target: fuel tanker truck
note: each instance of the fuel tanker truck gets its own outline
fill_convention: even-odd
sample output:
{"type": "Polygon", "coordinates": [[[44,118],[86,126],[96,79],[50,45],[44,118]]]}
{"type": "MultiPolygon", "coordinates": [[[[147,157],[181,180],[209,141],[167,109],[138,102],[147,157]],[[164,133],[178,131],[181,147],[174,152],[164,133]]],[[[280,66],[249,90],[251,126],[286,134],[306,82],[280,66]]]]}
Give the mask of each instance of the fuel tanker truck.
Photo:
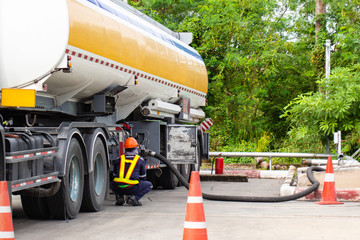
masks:
{"type": "MultiPolygon", "coordinates": [[[[7,181],[13,195],[20,195],[24,211],[31,218],[73,219],[82,211],[99,211],[110,191],[109,184],[113,171],[113,163],[124,151],[124,142],[128,136],[134,136],[142,147],[161,154],[174,164],[187,180],[191,171],[199,168],[202,159],[208,158],[208,136],[198,124],[206,115],[200,108],[205,105],[208,85],[207,73],[203,60],[197,51],[189,46],[188,33],[173,32],[126,4],[118,0],[37,0],[31,1],[5,0],[0,2],[0,83],[1,95],[0,118],[0,180],[7,181]]],[[[179,184],[174,174],[158,159],[148,156],[146,162],[148,179],[156,186],[169,189],[174,188],[179,184]]]]}

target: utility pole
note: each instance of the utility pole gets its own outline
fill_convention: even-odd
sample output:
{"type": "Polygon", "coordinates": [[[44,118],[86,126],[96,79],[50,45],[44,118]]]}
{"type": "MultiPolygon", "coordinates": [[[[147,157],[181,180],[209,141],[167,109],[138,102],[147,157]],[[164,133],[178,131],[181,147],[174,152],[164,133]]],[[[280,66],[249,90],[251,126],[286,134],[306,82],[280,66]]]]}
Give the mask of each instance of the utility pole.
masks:
{"type": "Polygon", "coordinates": [[[340,160],[343,156],[341,146],[341,131],[337,131],[339,132],[335,132],[334,135],[334,143],[338,145],[337,151],[338,157],[340,160]]]}
{"type": "MultiPolygon", "coordinates": [[[[330,70],[331,65],[330,64],[331,46],[331,40],[327,39],[325,45],[325,76],[326,80],[324,80],[328,83],[329,82],[330,70]]],[[[325,148],[325,153],[328,154],[330,153],[330,140],[328,136],[326,140],[327,140],[325,148]]],[[[328,93],[326,88],[325,93],[327,99],[328,97],[328,93]]],[[[326,87],[327,89],[327,86],[326,87]]]]}
{"type": "Polygon", "coordinates": [[[330,75],[330,63],[331,47],[331,40],[327,39],[329,40],[326,40],[325,47],[325,76],[327,79],[330,75]]]}

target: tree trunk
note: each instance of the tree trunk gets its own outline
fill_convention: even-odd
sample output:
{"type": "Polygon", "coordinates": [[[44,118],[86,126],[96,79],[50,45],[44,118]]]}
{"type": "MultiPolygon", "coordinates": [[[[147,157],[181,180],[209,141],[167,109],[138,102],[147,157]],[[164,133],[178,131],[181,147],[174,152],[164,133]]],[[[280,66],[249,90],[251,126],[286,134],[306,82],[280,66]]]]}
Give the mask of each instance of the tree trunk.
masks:
{"type": "Polygon", "coordinates": [[[316,40],[318,36],[318,34],[320,30],[323,26],[322,27],[322,22],[321,20],[323,15],[325,15],[326,11],[326,9],[325,4],[321,1],[323,0],[316,0],[315,14],[316,20],[315,24],[316,40]]]}

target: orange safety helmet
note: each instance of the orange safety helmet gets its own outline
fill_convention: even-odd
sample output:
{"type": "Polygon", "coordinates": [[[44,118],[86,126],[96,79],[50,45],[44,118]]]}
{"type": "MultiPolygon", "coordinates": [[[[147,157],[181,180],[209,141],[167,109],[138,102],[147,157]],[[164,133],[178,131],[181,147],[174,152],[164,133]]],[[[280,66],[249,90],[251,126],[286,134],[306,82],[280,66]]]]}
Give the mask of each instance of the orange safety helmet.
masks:
{"type": "Polygon", "coordinates": [[[134,139],[136,138],[130,137],[128,138],[127,138],[125,142],[125,146],[123,146],[127,149],[128,148],[135,148],[139,145],[138,142],[134,139]]]}

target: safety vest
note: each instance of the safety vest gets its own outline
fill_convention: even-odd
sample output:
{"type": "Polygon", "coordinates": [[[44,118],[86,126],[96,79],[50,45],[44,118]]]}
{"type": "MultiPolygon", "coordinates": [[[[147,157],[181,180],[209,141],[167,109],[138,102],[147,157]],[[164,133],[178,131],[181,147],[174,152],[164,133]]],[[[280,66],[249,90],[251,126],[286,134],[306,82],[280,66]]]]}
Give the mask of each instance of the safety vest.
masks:
{"type": "Polygon", "coordinates": [[[119,185],[119,187],[124,188],[130,187],[130,186],[138,184],[140,182],[137,180],[130,180],[130,178],[138,161],[140,157],[141,156],[137,155],[132,160],[128,159],[125,158],[125,155],[121,155],[119,171],[119,177],[114,178],[113,180],[114,182],[123,183],[123,185],[119,185]],[[126,176],[124,176],[125,174],[125,163],[130,163],[130,165],[126,174],[126,176]]]}

